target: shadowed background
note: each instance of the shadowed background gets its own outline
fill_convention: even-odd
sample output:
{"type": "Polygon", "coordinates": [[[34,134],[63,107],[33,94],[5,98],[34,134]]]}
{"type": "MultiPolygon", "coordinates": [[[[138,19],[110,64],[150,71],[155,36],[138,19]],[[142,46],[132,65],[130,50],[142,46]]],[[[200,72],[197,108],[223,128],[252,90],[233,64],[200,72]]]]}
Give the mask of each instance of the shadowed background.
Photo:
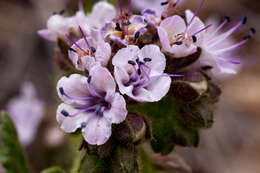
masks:
{"type": "MultiPolygon", "coordinates": [[[[1,81],[0,90],[0,109],[4,108],[9,99],[17,94],[21,83],[25,80],[31,81],[35,84],[38,91],[38,95],[46,102],[47,108],[46,115],[43,121],[38,135],[32,146],[26,149],[29,159],[32,164],[32,169],[36,172],[44,168],[57,164],[65,165],[71,161],[64,159],[59,159],[62,150],[60,146],[51,144],[52,139],[47,138],[54,132],[49,129],[58,130],[58,125],[55,119],[56,105],[57,107],[55,84],[58,69],[56,69],[53,50],[54,45],[44,40],[37,36],[36,31],[39,29],[45,28],[47,19],[54,11],[58,11],[77,0],[0,0],[0,77],[1,81]],[[52,151],[55,151],[56,157],[48,158],[52,151]]],[[[254,38],[246,45],[241,54],[244,65],[241,73],[228,80],[221,83],[223,89],[223,93],[215,115],[216,122],[211,129],[201,131],[201,142],[199,148],[176,148],[176,152],[190,165],[195,173],[251,173],[260,172],[260,111],[259,107],[260,103],[260,70],[259,66],[260,60],[260,51],[259,47],[260,35],[256,34],[254,38]]],[[[248,15],[248,25],[255,27],[259,32],[260,2],[256,0],[207,0],[199,15],[203,19],[212,16],[222,17],[227,15],[234,19],[238,20],[244,15],[248,15]]],[[[189,8],[194,11],[199,4],[201,0],[186,0],[182,9],[189,8]]],[[[59,136],[62,143],[63,136],[59,136]]]]}

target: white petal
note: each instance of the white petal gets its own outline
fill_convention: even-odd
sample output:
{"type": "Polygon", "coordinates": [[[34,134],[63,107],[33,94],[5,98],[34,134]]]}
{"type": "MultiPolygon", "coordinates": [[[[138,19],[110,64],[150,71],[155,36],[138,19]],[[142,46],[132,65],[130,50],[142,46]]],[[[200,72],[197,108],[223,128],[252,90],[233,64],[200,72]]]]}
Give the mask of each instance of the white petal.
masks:
{"type": "Polygon", "coordinates": [[[92,67],[90,71],[90,76],[92,76],[92,79],[90,84],[93,85],[93,86],[98,93],[105,93],[107,97],[108,96],[115,94],[116,84],[113,77],[109,71],[105,68],[101,66],[97,65],[93,67],[92,67]]]}
{"type": "Polygon", "coordinates": [[[50,41],[55,42],[57,39],[57,34],[56,34],[52,31],[48,29],[43,29],[41,30],[40,30],[37,32],[38,34],[39,35],[43,38],[50,41]]]}
{"type": "Polygon", "coordinates": [[[119,67],[115,67],[114,70],[114,75],[119,88],[120,93],[123,94],[131,93],[133,89],[133,86],[124,86],[126,85],[124,84],[130,80],[130,76],[129,75],[124,69],[119,67]]]}
{"type": "Polygon", "coordinates": [[[57,120],[60,125],[61,129],[67,133],[71,133],[76,131],[77,129],[81,127],[81,125],[84,121],[85,124],[90,117],[89,113],[83,113],[79,114],[74,117],[66,117],[60,112],[65,111],[70,115],[72,115],[79,112],[80,111],[75,109],[71,106],[63,103],[61,104],[60,104],[57,110],[56,117],[57,120]]]}
{"type": "Polygon", "coordinates": [[[138,46],[132,45],[130,45],[125,48],[120,49],[113,58],[112,60],[112,64],[115,66],[124,68],[128,68],[132,70],[131,64],[130,66],[128,63],[128,61],[131,60],[135,61],[137,57],[136,56],[138,53],[140,49],[139,50],[138,46]]]}
{"type": "Polygon", "coordinates": [[[84,139],[90,144],[93,145],[102,145],[108,140],[111,135],[111,123],[103,117],[102,116],[98,116],[95,114],[93,114],[87,123],[86,127],[82,129],[84,139]]]}
{"type": "Polygon", "coordinates": [[[75,97],[79,98],[91,96],[88,90],[87,83],[87,78],[84,76],[77,74],[73,74],[68,77],[69,78],[65,77],[65,76],[60,79],[57,84],[57,91],[59,96],[65,103],[75,105],[83,105],[85,106],[89,103],[86,101],[74,99],[70,99],[60,93],[61,88],[63,88],[63,91],[68,95],[71,97],[75,97]]]}
{"type": "Polygon", "coordinates": [[[106,100],[111,104],[111,108],[103,113],[104,117],[109,120],[110,120],[111,123],[120,123],[125,120],[125,119],[127,115],[126,103],[123,96],[122,96],[118,93],[117,93],[112,97],[108,99],[110,100],[106,100]]]}
{"type": "Polygon", "coordinates": [[[150,58],[153,60],[150,62],[145,63],[151,68],[151,74],[149,75],[153,75],[153,71],[154,72],[158,74],[158,73],[160,74],[164,72],[166,65],[166,59],[163,53],[161,53],[160,48],[156,45],[154,45],[150,44],[152,45],[147,45],[142,48],[139,54],[139,57],[146,58],[150,58]]]}
{"type": "Polygon", "coordinates": [[[174,15],[174,16],[166,18],[167,19],[164,19],[160,25],[160,27],[161,27],[167,32],[169,37],[176,36],[174,35],[180,34],[184,32],[186,28],[186,26],[185,22],[183,18],[177,15],[174,15]]]}
{"type": "Polygon", "coordinates": [[[100,2],[99,2],[94,5],[93,9],[91,14],[87,16],[91,26],[93,27],[100,28],[107,22],[110,21],[115,18],[116,14],[116,10],[114,6],[104,1],[100,2]]]}
{"type": "Polygon", "coordinates": [[[133,94],[134,93],[128,93],[127,95],[137,101],[142,102],[156,102],[162,99],[168,92],[170,88],[171,82],[171,78],[169,77],[159,77],[161,78],[152,79],[151,83],[146,87],[140,89],[133,94]]]}

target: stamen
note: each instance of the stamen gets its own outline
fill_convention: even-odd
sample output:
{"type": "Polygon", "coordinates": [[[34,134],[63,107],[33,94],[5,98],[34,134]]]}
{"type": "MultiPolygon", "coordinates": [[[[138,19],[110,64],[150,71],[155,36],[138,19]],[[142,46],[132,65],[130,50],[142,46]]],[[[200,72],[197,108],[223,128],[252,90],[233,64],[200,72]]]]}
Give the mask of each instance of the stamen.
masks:
{"type": "Polygon", "coordinates": [[[208,25],[202,29],[193,34],[195,36],[201,32],[207,29],[213,25],[211,24],[208,25]]]}
{"type": "Polygon", "coordinates": [[[128,26],[132,23],[128,20],[127,22],[123,23],[124,26],[128,26]]]}
{"type": "Polygon", "coordinates": [[[77,44],[70,36],[66,34],[67,39],[73,44],[77,47],[86,55],[88,55],[88,53],[77,44]]]}
{"type": "Polygon", "coordinates": [[[93,47],[90,47],[92,53],[94,54],[96,51],[97,50],[93,47]]]}
{"type": "Polygon", "coordinates": [[[70,116],[69,115],[69,114],[66,110],[62,110],[61,113],[63,115],[66,117],[70,116]]]}
{"type": "Polygon", "coordinates": [[[88,76],[87,81],[89,84],[91,82],[92,76],[88,76]]]}
{"type": "Polygon", "coordinates": [[[168,3],[168,1],[164,1],[166,2],[161,2],[161,6],[167,5],[168,3]]]}
{"type": "Polygon", "coordinates": [[[138,32],[140,31],[136,32],[134,38],[136,39],[140,36],[140,32],[138,32]]]}
{"type": "Polygon", "coordinates": [[[252,38],[252,36],[250,35],[246,35],[243,39],[243,40],[247,40],[246,41],[252,38]]]}
{"type": "Polygon", "coordinates": [[[209,42],[210,48],[213,47],[223,41],[227,38],[234,32],[242,25],[244,20],[245,20],[245,17],[243,17],[241,21],[232,28],[224,33],[218,37],[217,37],[215,42],[215,39],[211,40],[211,42],[209,42]]]}
{"type": "Polygon", "coordinates": [[[192,37],[192,39],[194,43],[197,42],[197,38],[194,34],[192,37]]]}
{"type": "Polygon", "coordinates": [[[87,124],[85,123],[87,122],[82,122],[81,124],[81,128],[85,128],[87,124]]]}
{"type": "Polygon", "coordinates": [[[58,13],[61,15],[63,15],[65,12],[65,10],[63,9],[58,13]]]}
{"type": "MultiPolygon", "coordinates": [[[[83,37],[89,49],[90,51],[91,49],[91,48],[89,43],[87,39],[85,34],[80,26],[79,25],[79,29],[81,33],[81,34],[83,37]]],[[[93,53],[93,52],[92,51],[92,53],[93,53]]]]}
{"type": "Polygon", "coordinates": [[[129,59],[128,64],[130,64],[134,66],[137,64],[133,61],[131,59],[130,61],[129,59]]]}
{"type": "Polygon", "coordinates": [[[84,108],[80,108],[79,110],[81,110],[77,112],[77,113],[69,115],[69,117],[74,117],[82,113],[89,111],[95,111],[97,106],[100,106],[100,104],[98,104],[84,108]]]}
{"type": "Polygon", "coordinates": [[[218,51],[216,51],[216,54],[220,54],[228,51],[231,51],[241,46],[246,43],[250,38],[251,40],[252,35],[248,35],[244,37],[242,41],[229,47],[222,49],[218,51]]]}
{"type": "Polygon", "coordinates": [[[225,16],[225,19],[228,23],[231,22],[231,18],[229,16],[225,16]]]}
{"type": "Polygon", "coordinates": [[[195,13],[194,14],[192,18],[189,22],[187,26],[186,30],[187,32],[187,29],[191,24],[194,19],[198,14],[203,5],[205,1],[206,0],[202,0],[202,1],[199,6],[195,13]]]}
{"type": "MultiPolygon", "coordinates": [[[[131,15],[132,4],[132,0],[128,0],[128,8],[127,19],[128,21],[131,15]]],[[[129,21],[129,23],[130,23],[130,22],[129,21]]]]}
{"type": "Polygon", "coordinates": [[[122,31],[122,28],[121,28],[119,23],[116,23],[116,25],[115,30],[120,31],[122,31]]]}
{"type": "Polygon", "coordinates": [[[247,16],[244,16],[242,19],[242,24],[246,24],[247,22],[247,16]]]}
{"type": "Polygon", "coordinates": [[[225,25],[231,21],[230,17],[226,16],[225,15],[225,19],[219,26],[211,35],[212,38],[217,32],[218,34],[218,30],[219,32],[225,25]]]}
{"type": "Polygon", "coordinates": [[[120,11],[120,16],[122,20],[123,17],[123,10],[122,5],[120,0],[118,0],[118,4],[120,11]]]}
{"type": "Polygon", "coordinates": [[[65,94],[64,90],[61,86],[59,89],[60,94],[63,95],[65,94]]]}
{"type": "Polygon", "coordinates": [[[72,49],[74,48],[69,48],[69,50],[76,53],[76,50],[72,49]]]}
{"type": "Polygon", "coordinates": [[[141,69],[139,67],[137,70],[139,77],[141,74],[141,69]]]}
{"type": "Polygon", "coordinates": [[[95,112],[97,116],[99,114],[101,110],[101,106],[97,106],[95,112]]]}
{"type": "Polygon", "coordinates": [[[233,64],[238,64],[236,65],[241,64],[239,61],[229,60],[229,62],[233,64]]]}
{"type": "MultiPolygon", "coordinates": [[[[92,95],[99,98],[104,98],[98,93],[97,93],[93,86],[92,86],[89,82],[87,86],[90,93],[92,95]]],[[[88,82],[89,80],[90,79],[92,78],[88,78],[88,82]]]]}
{"type": "Polygon", "coordinates": [[[71,100],[86,101],[90,100],[94,100],[97,98],[93,97],[75,97],[69,96],[69,95],[65,93],[64,89],[62,87],[60,88],[59,89],[59,90],[62,96],[64,96],[69,99],[71,100]]]}
{"type": "Polygon", "coordinates": [[[84,12],[84,8],[83,1],[82,0],[78,0],[78,6],[79,10],[84,12]]]}
{"type": "Polygon", "coordinates": [[[251,33],[253,34],[257,33],[256,32],[255,28],[250,28],[251,33]]]}
{"type": "Polygon", "coordinates": [[[176,7],[180,0],[177,0],[173,5],[173,7],[176,7]]]}
{"type": "Polygon", "coordinates": [[[184,43],[182,41],[178,41],[178,42],[173,43],[176,45],[182,45],[184,43]]]}
{"type": "Polygon", "coordinates": [[[147,62],[151,62],[153,60],[150,58],[144,58],[144,61],[147,62]]]}

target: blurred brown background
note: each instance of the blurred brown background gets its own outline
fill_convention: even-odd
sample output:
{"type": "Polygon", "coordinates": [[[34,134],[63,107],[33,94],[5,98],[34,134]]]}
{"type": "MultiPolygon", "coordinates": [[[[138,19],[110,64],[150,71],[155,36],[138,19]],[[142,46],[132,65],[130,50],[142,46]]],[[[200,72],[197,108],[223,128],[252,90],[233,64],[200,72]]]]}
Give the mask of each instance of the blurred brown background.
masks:
{"type": "MultiPolygon", "coordinates": [[[[0,109],[4,108],[6,103],[10,98],[18,93],[21,82],[25,80],[30,80],[35,84],[39,92],[38,95],[46,102],[47,108],[47,114],[41,126],[41,130],[37,140],[34,143],[27,151],[34,170],[37,172],[43,168],[57,164],[67,162],[65,161],[56,161],[55,158],[45,161],[41,156],[41,151],[45,149],[37,145],[46,139],[44,136],[49,135],[48,130],[57,126],[55,118],[56,105],[55,76],[57,73],[53,56],[53,49],[54,45],[38,37],[36,33],[38,29],[45,28],[46,21],[51,14],[55,11],[59,11],[65,7],[67,3],[74,0],[0,0],[0,77],[1,81],[0,90],[0,109]],[[37,151],[36,155],[33,151],[37,151]]],[[[216,115],[216,122],[212,129],[201,131],[201,146],[195,149],[181,148],[177,148],[177,153],[182,156],[193,169],[194,173],[255,173],[260,172],[260,70],[259,66],[260,60],[260,48],[259,43],[260,39],[260,35],[256,34],[241,53],[243,57],[244,65],[242,72],[233,78],[221,83],[223,90],[222,98],[217,108],[216,115]]],[[[249,26],[253,26],[260,32],[260,0],[207,0],[199,15],[203,19],[213,15],[221,17],[227,15],[231,16],[234,19],[238,19],[244,15],[248,16],[249,26]]],[[[184,8],[190,8],[194,11],[200,2],[200,0],[187,0],[184,4],[184,8]]]]}

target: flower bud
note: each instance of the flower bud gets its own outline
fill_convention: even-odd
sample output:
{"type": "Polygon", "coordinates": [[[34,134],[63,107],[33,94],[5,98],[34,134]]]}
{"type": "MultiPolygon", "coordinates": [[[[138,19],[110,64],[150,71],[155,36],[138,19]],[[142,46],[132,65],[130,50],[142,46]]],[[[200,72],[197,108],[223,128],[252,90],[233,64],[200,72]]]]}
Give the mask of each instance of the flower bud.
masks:
{"type": "Polygon", "coordinates": [[[150,131],[150,129],[148,125],[148,121],[146,121],[143,117],[138,115],[134,113],[128,113],[126,120],[122,123],[118,125],[115,125],[113,129],[113,136],[121,143],[138,143],[145,139],[145,138],[149,138],[151,134],[150,131]]]}
{"type": "Polygon", "coordinates": [[[185,57],[179,58],[172,57],[172,55],[170,54],[165,53],[167,60],[167,67],[166,72],[169,73],[175,73],[176,71],[177,70],[188,66],[192,64],[199,59],[199,58],[201,54],[201,49],[199,48],[198,47],[197,52],[196,52],[190,55],[185,57]]]}
{"type": "Polygon", "coordinates": [[[207,91],[208,87],[208,83],[205,77],[200,72],[196,71],[189,71],[191,72],[186,72],[183,77],[173,81],[172,84],[171,91],[176,98],[182,100],[180,101],[189,102],[193,102],[197,100],[207,91]]]}

